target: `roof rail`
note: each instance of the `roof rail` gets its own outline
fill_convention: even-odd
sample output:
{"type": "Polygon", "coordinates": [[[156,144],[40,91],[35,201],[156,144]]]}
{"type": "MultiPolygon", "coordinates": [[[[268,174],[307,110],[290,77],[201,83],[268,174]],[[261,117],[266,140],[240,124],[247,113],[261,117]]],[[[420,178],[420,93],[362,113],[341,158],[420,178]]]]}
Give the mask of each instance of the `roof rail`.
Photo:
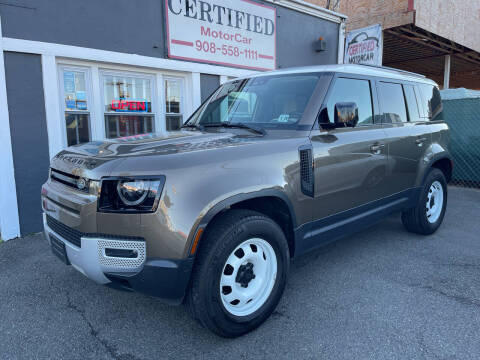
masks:
{"type": "Polygon", "coordinates": [[[404,70],[391,67],[384,66],[380,66],[369,64],[357,64],[359,65],[372,67],[380,69],[384,69],[386,70],[399,72],[423,78],[426,78],[426,76],[422,74],[417,73],[404,70]]]}

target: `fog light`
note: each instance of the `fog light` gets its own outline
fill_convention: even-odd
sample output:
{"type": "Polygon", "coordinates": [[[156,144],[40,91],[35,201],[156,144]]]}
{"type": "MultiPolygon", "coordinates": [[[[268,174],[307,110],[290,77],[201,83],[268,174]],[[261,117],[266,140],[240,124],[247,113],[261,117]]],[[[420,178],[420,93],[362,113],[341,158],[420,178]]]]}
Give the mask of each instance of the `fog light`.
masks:
{"type": "Polygon", "coordinates": [[[83,179],[85,178],[81,178],[76,181],[76,185],[79,190],[84,190],[86,188],[87,184],[87,180],[83,179]]]}

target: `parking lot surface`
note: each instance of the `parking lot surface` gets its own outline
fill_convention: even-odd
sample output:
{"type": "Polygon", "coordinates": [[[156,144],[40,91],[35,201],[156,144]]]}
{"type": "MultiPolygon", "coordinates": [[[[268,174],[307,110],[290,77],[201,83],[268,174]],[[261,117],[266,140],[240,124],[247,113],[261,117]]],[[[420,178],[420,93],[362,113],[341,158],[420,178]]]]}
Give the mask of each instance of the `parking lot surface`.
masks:
{"type": "Polygon", "coordinates": [[[410,234],[404,230],[398,214],[367,230],[339,241],[293,262],[287,287],[282,300],[270,319],[257,330],[238,339],[223,339],[212,334],[192,320],[183,306],[175,307],[166,305],[155,299],[138,294],[118,291],[95,284],[76,271],[57,260],[40,234],[0,244],[0,359],[52,358],[73,359],[228,358],[329,359],[480,359],[480,190],[450,188],[447,211],[444,223],[436,234],[426,237],[410,234]]]}

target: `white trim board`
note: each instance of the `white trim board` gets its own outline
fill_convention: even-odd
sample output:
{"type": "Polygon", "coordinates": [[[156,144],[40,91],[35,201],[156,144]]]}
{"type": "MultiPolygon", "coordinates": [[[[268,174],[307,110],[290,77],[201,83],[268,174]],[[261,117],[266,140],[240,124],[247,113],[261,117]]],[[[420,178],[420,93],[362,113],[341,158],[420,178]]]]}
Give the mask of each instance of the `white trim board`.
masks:
{"type": "Polygon", "coordinates": [[[217,75],[222,75],[238,77],[244,77],[257,71],[190,62],[162,58],[150,57],[141,55],[124,53],[75,46],[44,42],[10,38],[5,37],[3,40],[3,47],[4,51],[20,52],[33,54],[50,55],[57,57],[76,59],[114,64],[123,64],[133,66],[166,70],[189,72],[196,72],[217,75]]]}
{"type": "Polygon", "coordinates": [[[42,67],[43,87],[47,129],[49,149],[49,155],[50,159],[60,151],[63,147],[65,136],[65,130],[62,124],[61,114],[59,110],[61,106],[59,100],[59,81],[57,76],[58,72],[55,57],[51,55],[41,55],[42,67]]]}
{"type": "Polygon", "coordinates": [[[0,230],[2,240],[8,240],[20,236],[20,229],[16,188],[10,127],[5,77],[5,69],[3,51],[3,45],[1,27],[1,18],[0,20],[0,130],[0,175],[0,230]]]}
{"type": "Polygon", "coordinates": [[[343,64],[344,62],[345,41],[346,31],[346,26],[345,22],[343,22],[339,24],[339,33],[338,37],[339,41],[338,52],[338,56],[337,63],[339,64],[343,64]]]}

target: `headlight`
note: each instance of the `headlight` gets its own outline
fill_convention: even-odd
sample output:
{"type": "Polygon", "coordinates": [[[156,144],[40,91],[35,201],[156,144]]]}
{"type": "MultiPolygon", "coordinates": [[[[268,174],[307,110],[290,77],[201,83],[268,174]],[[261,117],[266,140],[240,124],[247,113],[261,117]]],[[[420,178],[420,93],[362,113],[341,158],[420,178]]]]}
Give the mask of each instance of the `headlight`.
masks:
{"type": "Polygon", "coordinates": [[[150,187],[148,182],[141,180],[130,181],[128,180],[124,181],[122,180],[117,182],[117,191],[119,196],[123,203],[129,206],[135,206],[143,202],[148,194],[150,187]]]}
{"type": "Polygon", "coordinates": [[[157,177],[105,178],[101,180],[101,189],[98,204],[98,211],[103,212],[147,213],[156,211],[165,181],[165,176],[157,177]]]}

